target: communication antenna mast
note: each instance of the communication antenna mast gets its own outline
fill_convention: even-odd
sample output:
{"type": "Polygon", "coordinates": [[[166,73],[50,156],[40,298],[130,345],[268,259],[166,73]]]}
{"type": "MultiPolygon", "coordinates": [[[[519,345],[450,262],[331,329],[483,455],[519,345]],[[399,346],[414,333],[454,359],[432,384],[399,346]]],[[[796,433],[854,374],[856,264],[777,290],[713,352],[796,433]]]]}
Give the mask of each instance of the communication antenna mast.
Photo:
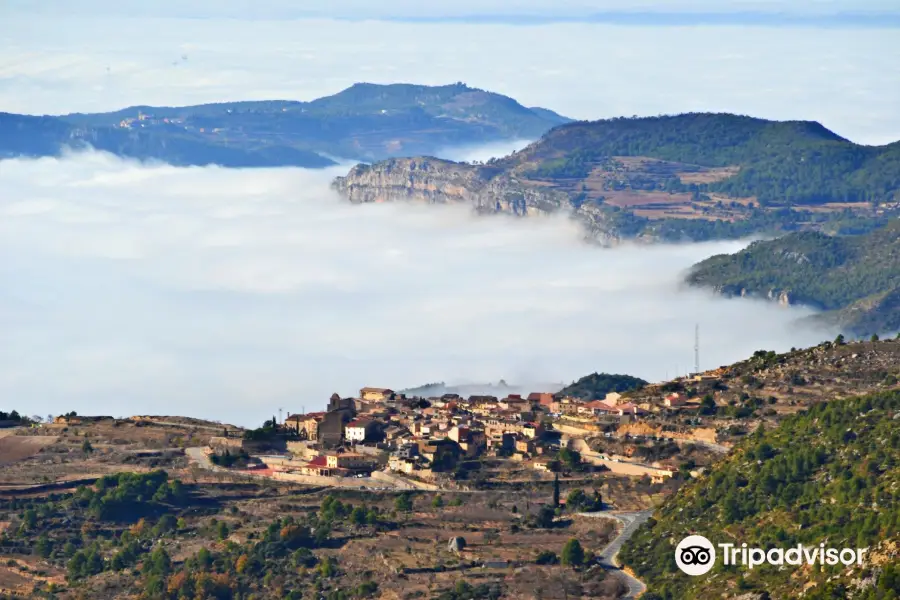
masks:
{"type": "Polygon", "coordinates": [[[695,343],[694,350],[695,366],[695,374],[700,374],[699,345],[699,324],[695,324],[695,343]]]}

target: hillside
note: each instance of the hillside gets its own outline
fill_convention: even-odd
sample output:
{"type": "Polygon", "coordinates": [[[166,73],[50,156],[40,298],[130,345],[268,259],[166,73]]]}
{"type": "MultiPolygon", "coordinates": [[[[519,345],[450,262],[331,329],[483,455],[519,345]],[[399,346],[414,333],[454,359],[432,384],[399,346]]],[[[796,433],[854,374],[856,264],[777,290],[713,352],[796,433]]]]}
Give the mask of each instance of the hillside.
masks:
{"type": "Polygon", "coordinates": [[[562,209],[576,212],[596,238],[638,237],[664,240],[736,238],[755,232],[781,232],[808,229],[859,233],[884,222],[884,209],[895,210],[900,179],[900,142],[882,147],[861,146],[844,139],[819,124],[810,122],[777,122],[736,115],[703,113],[649,118],[624,118],[560,125],[520,152],[485,164],[465,165],[423,157],[393,161],[357,168],[336,181],[335,188],[353,201],[364,202],[379,199],[406,199],[468,202],[483,212],[506,212],[523,215],[562,209]]]}
{"type": "Polygon", "coordinates": [[[378,160],[397,155],[435,152],[445,147],[538,137],[552,127],[570,121],[546,109],[530,109],[507,97],[459,84],[440,86],[357,84],[337,94],[308,102],[278,100],[222,103],[180,107],[135,106],[108,113],[35,117],[0,113],[0,157],[58,155],[63,146],[83,147],[88,145],[126,157],[161,160],[176,165],[218,164],[231,167],[298,166],[316,168],[337,164],[325,155],[357,160],[378,160]]]}
{"type": "Polygon", "coordinates": [[[886,226],[864,235],[854,236],[830,236],[815,232],[796,233],[774,240],[756,242],[736,254],[714,256],[695,265],[685,279],[691,285],[710,288],[726,296],[759,296],[779,299],[785,303],[807,305],[826,311],[821,317],[857,335],[900,331],[900,221],[895,220],[886,226]]]}
{"type": "Polygon", "coordinates": [[[557,396],[567,396],[589,400],[602,400],[609,392],[624,392],[638,389],[648,384],[646,380],[627,375],[601,373],[594,373],[581,378],[559,391],[557,396]]]}
{"type": "Polygon", "coordinates": [[[789,417],[774,431],[758,430],[707,474],[680,489],[626,545],[619,557],[648,584],[649,592],[644,598],[688,599],[697,598],[807,598],[811,600],[838,598],[882,599],[895,598],[900,590],[900,560],[896,545],[900,540],[900,431],[896,428],[900,413],[900,392],[894,391],[853,399],[819,404],[802,413],[789,417]],[[751,570],[722,564],[721,553],[713,570],[704,576],[690,577],[681,573],[675,565],[674,552],[676,543],[688,534],[704,535],[714,544],[729,542],[762,548],[808,546],[870,548],[862,567],[831,566],[786,568],[764,565],[751,570]]]}
{"type": "MultiPolygon", "coordinates": [[[[223,468],[228,452],[206,456],[230,437],[218,422],[167,415],[118,419],[70,415],[52,422],[27,422],[8,406],[1,412],[14,421],[0,431],[0,594],[14,597],[172,599],[197,596],[221,598],[439,598],[444,600],[515,598],[628,598],[629,581],[606,564],[628,537],[639,530],[621,556],[651,588],[645,600],[722,597],[796,598],[807,580],[820,585],[804,597],[886,600],[900,578],[896,565],[900,450],[900,344],[899,340],[823,344],[782,354],[764,351],[700,377],[645,385],[623,396],[648,407],[649,414],[588,435],[556,455],[568,465],[557,482],[553,474],[502,454],[472,457],[440,489],[412,490],[388,486],[385,478],[289,479],[275,476],[286,459],[249,448],[255,458],[268,457],[267,469],[223,468]],[[871,546],[874,568],[867,572],[792,572],[758,568],[743,578],[721,566],[707,577],[688,579],[672,570],[672,545],[688,528],[711,536],[726,535],[758,544],[827,543],[871,546]],[[646,465],[658,462],[679,468],[676,476],[656,483],[645,474],[612,471],[630,458],[646,465]],[[698,413],[686,405],[660,409],[663,396],[674,391],[705,398],[698,413]],[[587,564],[573,570],[575,554],[565,551],[577,539],[587,564]],[[578,514],[590,506],[601,497],[606,516],[578,514]],[[651,506],[662,507],[644,529],[637,529],[651,506]],[[462,552],[447,545],[459,536],[466,541],[462,552]],[[553,510],[556,495],[565,499],[565,509],[553,510]],[[863,588],[859,594],[848,594],[843,585],[863,588]],[[699,434],[713,429],[731,439],[699,434]],[[878,390],[869,400],[847,399],[878,390]],[[616,456],[609,461],[588,453],[616,456]]],[[[626,376],[593,374],[578,382],[600,393],[600,386],[635,382],[626,376]]],[[[435,411],[416,406],[404,413],[414,422],[435,411]]],[[[303,453],[293,466],[307,465],[309,444],[297,441],[303,453]]]]}
{"type": "Polygon", "coordinates": [[[686,191],[686,179],[694,179],[701,192],[719,192],[732,197],[754,197],[762,204],[818,204],[829,202],[890,201],[897,191],[900,171],[900,144],[878,147],[860,146],[840,137],[816,122],[777,122],[729,114],[698,113],[638,119],[621,118],[594,122],[580,122],[557,128],[516,157],[517,164],[529,163],[531,177],[557,179],[584,179],[610,171],[610,157],[645,157],[665,162],[654,165],[658,177],[643,177],[622,182],[627,187],[647,190],[686,191]]]}

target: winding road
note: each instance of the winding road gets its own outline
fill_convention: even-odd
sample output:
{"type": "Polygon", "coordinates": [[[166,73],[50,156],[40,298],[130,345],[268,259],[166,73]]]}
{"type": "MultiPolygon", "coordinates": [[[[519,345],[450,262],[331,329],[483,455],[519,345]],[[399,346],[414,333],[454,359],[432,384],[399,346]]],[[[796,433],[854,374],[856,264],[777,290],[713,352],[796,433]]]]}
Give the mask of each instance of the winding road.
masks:
{"type": "Polygon", "coordinates": [[[627,586],[629,591],[623,600],[631,600],[643,594],[646,589],[644,583],[625,572],[618,563],[617,556],[625,542],[636,532],[639,527],[651,517],[653,510],[647,510],[636,512],[598,512],[580,513],[578,515],[593,518],[602,518],[618,520],[623,526],[617,537],[610,542],[599,555],[600,563],[603,567],[609,570],[627,586]]]}

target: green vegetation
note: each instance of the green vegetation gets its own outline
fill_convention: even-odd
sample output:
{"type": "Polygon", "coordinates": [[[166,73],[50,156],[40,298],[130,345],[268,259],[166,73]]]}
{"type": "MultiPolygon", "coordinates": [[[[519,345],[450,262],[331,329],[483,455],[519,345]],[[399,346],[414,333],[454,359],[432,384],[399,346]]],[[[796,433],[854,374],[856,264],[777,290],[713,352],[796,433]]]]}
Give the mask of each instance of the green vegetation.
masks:
{"type": "Polygon", "coordinates": [[[777,122],[729,114],[694,113],[674,116],[639,118],[620,118],[591,122],[579,122],[558,127],[546,134],[532,154],[544,159],[533,175],[544,178],[584,178],[597,166],[602,166],[613,156],[640,156],[711,168],[740,167],[739,171],[726,179],[712,183],[689,186],[674,177],[662,180],[656,187],[663,191],[719,192],[735,197],[756,197],[761,204],[814,204],[830,202],[888,201],[894,199],[900,179],[900,143],[879,147],[862,146],[841,138],[818,123],[797,121],[777,122]]]}
{"type": "Polygon", "coordinates": [[[357,84],[337,94],[309,102],[283,101],[234,102],[182,107],[135,106],[109,113],[67,115],[62,117],[38,117],[0,113],[0,156],[56,156],[65,144],[90,146],[125,157],[160,160],[177,165],[217,164],[230,167],[299,166],[317,168],[335,165],[322,153],[363,160],[377,160],[391,156],[389,141],[404,139],[401,154],[431,153],[442,147],[509,139],[536,138],[553,126],[570,121],[548,110],[533,111],[506,97],[458,84],[443,86],[357,84]],[[126,128],[120,122],[138,119],[140,114],[145,117],[126,128]]]}
{"type": "Polygon", "coordinates": [[[12,411],[8,413],[0,410],[0,422],[5,421],[10,421],[17,422],[21,423],[28,422],[27,418],[21,416],[16,410],[12,410],[12,411]]]}
{"type": "MultiPolygon", "coordinates": [[[[561,467],[569,471],[574,471],[581,470],[584,466],[581,459],[581,454],[577,451],[566,448],[562,448],[558,454],[558,459],[561,467]]],[[[558,478],[555,483],[555,485],[558,485],[558,478]]]]}
{"type": "Polygon", "coordinates": [[[696,264],[686,278],[691,285],[714,288],[727,295],[741,295],[744,290],[757,295],[788,294],[791,303],[804,304],[833,312],[825,317],[834,320],[853,334],[866,335],[900,330],[900,220],[896,220],[883,227],[865,235],[842,237],[813,232],[796,233],[774,240],[756,242],[736,254],[715,256],[696,264]]]}
{"type": "Polygon", "coordinates": [[[602,496],[599,491],[595,490],[592,495],[588,495],[584,490],[577,488],[570,491],[566,500],[566,509],[572,512],[593,512],[603,510],[602,496]]]}
{"type": "Polygon", "coordinates": [[[395,501],[395,510],[402,512],[411,512],[413,509],[413,499],[411,495],[405,493],[398,496],[395,501]]]}
{"type": "Polygon", "coordinates": [[[643,235],[664,241],[677,242],[688,240],[698,242],[725,239],[741,239],[753,234],[782,235],[802,230],[814,230],[837,235],[857,235],[870,232],[887,224],[887,217],[882,215],[870,216],[859,215],[848,208],[840,211],[826,212],[813,212],[799,208],[764,208],[754,207],[745,211],[744,217],[735,220],[666,218],[653,220],[613,207],[606,207],[621,231],[630,235],[643,235]]]}
{"type": "Polygon", "coordinates": [[[143,516],[161,512],[171,505],[176,506],[185,501],[187,494],[180,480],[169,481],[166,471],[154,471],[146,474],[124,473],[105,476],[99,479],[93,488],[82,486],[76,492],[72,500],[73,504],[86,509],[89,514],[102,521],[113,521],[132,522],[143,516]]]}
{"type": "Polygon", "coordinates": [[[575,538],[572,538],[567,541],[562,550],[561,555],[561,564],[567,566],[571,566],[575,568],[582,566],[585,561],[585,553],[579,541],[575,538]]]}
{"type": "Polygon", "coordinates": [[[623,392],[638,389],[649,383],[642,379],[628,375],[600,373],[593,373],[582,378],[566,387],[557,393],[556,397],[563,397],[567,396],[589,400],[603,400],[607,394],[613,392],[623,392]]]}
{"type": "Polygon", "coordinates": [[[270,441],[275,439],[280,434],[288,434],[284,431],[281,431],[274,416],[271,420],[265,421],[261,427],[254,429],[245,431],[242,438],[249,441],[270,441]]]}
{"type": "Polygon", "coordinates": [[[246,465],[248,460],[250,457],[248,453],[242,449],[235,453],[231,453],[227,448],[223,454],[210,454],[210,461],[215,465],[230,468],[230,467],[246,465]]]}
{"type": "Polygon", "coordinates": [[[497,584],[487,584],[483,583],[473,586],[464,580],[459,580],[455,585],[453,589],[445,592],[437,596],[435,600],[497,600],[502,597],[502,592],[501,587],[497,584]]]}
{"type": "Polygon", "coordinates": [[[107,571],[121,571],[136,565],[152,546],[152,541],[163,537],[178,528],[178,519],[168,511],[178,511],[190,502],[190,497],[179,480],[170,480],[164,471],[154,471],[145,474],[123,473],[101,477],[92,487],[81,486],[72,494],[52,495],[45,499],[0,501],[0,516],[17,524],[12,535],[6,534],[0,538],[0,549],[9,552],[33,553],[66,568],[67,578],[71,583],[107,571]],[[160,514],[156,526],[151,527],[146,520],[160,514]]]}
{"type": "Polygon", "coordinates": [[[705,598],[740,589],[766,592],[775,597],[798,597],[802,585],[811,580],[820,585],[803,596],[815,600],[846,597],[850,577],[873,576],[877,584],[858,597],[870,600],[896,597],[886,593],[889,588],[899,593],[896,557],[883,570],[865,564],[850,576],[843,565],[816,567],[801,579],[791,578],[792,571],[764,565],[747,572],[718,563],[709,576],[694,578],[681,574],[674,562],[674,544],[688,533],[703,535],[714,542],[736,540],[764,548],[827,544],[832,547],[869,548],[874,555],[887,544],[896,542],[900,524],[900,434],[896,425],[900,409],[900,391],[820,404],[784,420],[775,431],[757,430],[707,475],[686,485],[627,543],[620,556],[661,599],[705,598]]]}
{"type": "Polygon", "coordinates": [[[208,498],[194,498],[178,480],[170,480],[164,471],[143,474],[125,473],[100,478],[93,487],[82,487],[72,494],[54,494],[42,498],[0,499],[0,519],[13,525],[0,536],[0,552],[8,555],[32,553],[65,570],[69,591],[76,597],[96,597],[93,576],[109,573],[117,577],[104,579],[107,590],[112,580],[120,593],[136,591],[146,600],[179,600],[183,598],[215,598],[223,600],[270,597],[296,599],[312,597],[339,598],[367,598],[377,594],[378,587],[365,572],[346,580],[338,560],[327,551],[338,546],[332,533],[339,530],[359,535],[362,527],[372,533],[397,526],[375,507],[344,502],[331,495],[324,498],[318,511],[275,519],[258,531],[243,520],[205,519],[208,498]],[[173,539],[187,535],[203,544],[184,559],[174,556],[173,539]],[[231,533],[241,529],[241,543],[234,542],[231,533]],[[177,514],[189,515],[191,524],[177,514]]]}

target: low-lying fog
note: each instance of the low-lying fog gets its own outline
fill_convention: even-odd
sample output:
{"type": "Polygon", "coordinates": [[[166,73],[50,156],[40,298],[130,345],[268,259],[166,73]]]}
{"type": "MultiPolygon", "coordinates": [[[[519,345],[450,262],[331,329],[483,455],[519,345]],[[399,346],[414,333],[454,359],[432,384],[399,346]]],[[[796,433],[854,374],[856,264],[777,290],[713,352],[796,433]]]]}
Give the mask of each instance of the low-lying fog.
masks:
{"type": "Polygon", "coordinates": [[[329,180],[345,170],[307,171],[299,169],[237,170],[139,165],[94,152],[60,159],[0,161],[0,305],[0,396],[8,407],[31,413],[182,414],[254,425],[282,407],[287,411],[321,408],[332,391],[348,395],[365,385],[399,388],[435,381],[570,381],[593,371],[622,372],[656,381],[689,369],[693,362],[694,324],[701,326],[701,367],[708,368],[738,360],[761,348],[782,350],[821,341],[831,334],[798,330],[790,324],[804,312],[751,301],[717,299],[703,292],[678,290],[681,271],[707,255],[738,250],[741,242],[596,250],[580,242],[578,227],[564,218],[520,220],[504,217],[474,218],[465,207],[386,204],[348,205],[328,190],[329,180]]]}

